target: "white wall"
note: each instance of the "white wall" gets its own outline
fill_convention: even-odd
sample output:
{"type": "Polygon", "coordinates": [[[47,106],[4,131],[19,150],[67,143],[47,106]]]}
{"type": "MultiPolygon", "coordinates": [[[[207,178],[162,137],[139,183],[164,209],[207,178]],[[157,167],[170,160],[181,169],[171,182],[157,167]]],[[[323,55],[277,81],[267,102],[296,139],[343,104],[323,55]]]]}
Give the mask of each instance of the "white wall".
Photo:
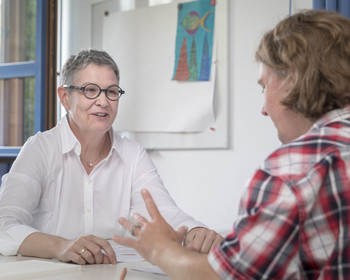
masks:
{"type": "MultiPolygon", "coordinates": [[[[194,217],[202,221],[212,228],[219,230],[226,230],[231,228],[234,220],[237,216],[237,210],[239,201],[245,182],[259,164],[269,153],[280,145],[276,132],[269,118],[263,117],[260,113],[262,102],[261,89],[257,84],[258,66],[254,60],[254,52],[260,38],[264,32],[289,13],[289,0],[229,0],[230,68],[230,125],[230,148],[226,150],[162,151],[151,151],[150,154],[167,188],[179,206],[194,217]]],[[[62,62],[71,54],[91,46],[91,3],[103,2],[103,0],[62,0],[62,62]]],[[[293,1],[293,11],[303,8],[312,8],[312,0],[293,1]]]]}

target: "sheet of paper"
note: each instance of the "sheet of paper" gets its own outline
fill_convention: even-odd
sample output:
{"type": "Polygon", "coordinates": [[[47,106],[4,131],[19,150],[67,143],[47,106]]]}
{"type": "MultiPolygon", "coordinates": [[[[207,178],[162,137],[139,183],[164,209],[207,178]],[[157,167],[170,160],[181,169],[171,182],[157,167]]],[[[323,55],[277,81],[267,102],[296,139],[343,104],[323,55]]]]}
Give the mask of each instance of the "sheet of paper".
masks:
{"type": "MultiPolygon", "coordinates": [[[[111,245],[114,250],[117,256],[117,261],[121,263],[124,262],[136,262],[145,261],[145,259],[137,253],[137,251],[132,248],[126,247],[119,245],[111,245]]],[[[134,267],[130,268],[136,271],[152,273],[154,274],[167,275],[157,266],[152,266],[154,265],[147,267],[139,267],[141,268],[134,267]]]]}
{"type": "Polygon", "coordinates": [[[137,253],[137,251],[132,248],[122,246],[118,245],[112,245],[112,247],[114,250],[116,254],[118,263],[119,262],[134,262],[145,261],[145,259],[137,253]]]}
{"type": "MultiPolygon", "coordinates": [[[[0,266],[0,280],[10,280],[31,279],[35,279],[39,277],[42,277],[51,275],[64,274],[64,273],[77,271],[78,273],[81,269],[81,266],[72,264],[60,263],[51,262],[47,261],[35,260],[29,260],[25,261],[20,261],[1,263],[0,266]]],[[[61,278],[64,279],[64,277],[61,278]]]]}
{"type": "Polygon", "coordinates": [[[151,273],[155,274],[164,275],[168,275],[162,271],[158,266],[151,266],[151,267],[135,268],[130,268],[133,270],[138,271],[151,273]]]}

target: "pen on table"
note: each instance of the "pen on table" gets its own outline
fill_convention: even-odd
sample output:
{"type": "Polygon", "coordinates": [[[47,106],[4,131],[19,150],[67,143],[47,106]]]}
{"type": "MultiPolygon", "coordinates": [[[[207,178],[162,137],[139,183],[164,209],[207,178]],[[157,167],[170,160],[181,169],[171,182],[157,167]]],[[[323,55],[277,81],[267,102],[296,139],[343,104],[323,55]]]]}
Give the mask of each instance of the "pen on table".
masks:
{"type": "Polygon", "coordinates": [[[124,280],[127,273],[127,269],[128,268],[124,267],[119,279],[120,280],[124,280]]]}

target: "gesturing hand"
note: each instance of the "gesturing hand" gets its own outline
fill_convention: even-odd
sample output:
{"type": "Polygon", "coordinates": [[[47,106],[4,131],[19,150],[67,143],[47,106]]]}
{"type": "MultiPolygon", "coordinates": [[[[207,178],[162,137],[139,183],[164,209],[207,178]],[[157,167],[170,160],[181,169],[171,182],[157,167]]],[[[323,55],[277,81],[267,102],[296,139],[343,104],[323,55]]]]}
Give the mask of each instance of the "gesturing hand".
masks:
{"type": "Polygon", "coordinates": [[[175,231],[164,219],[161,215],[150,194],[147,190],[142,190],[141,194],[145,202],[146,206],[151,218],[151,221],[147,221],[144,217],[138,214],[132,214],[131,217],[139,227],[135,227],[134,224],[123,218],[119,218],[119,223],[126,229],[133,232],[132,233],[137,239],[118,236],[117,235],[113,236],[113,240],[119,244],[136,249],[141,255],[152,263],[156,263],[156,260],[163,250],[175,243],[181,244],[187,232],[187,227],[182,227],[175,231]]]}

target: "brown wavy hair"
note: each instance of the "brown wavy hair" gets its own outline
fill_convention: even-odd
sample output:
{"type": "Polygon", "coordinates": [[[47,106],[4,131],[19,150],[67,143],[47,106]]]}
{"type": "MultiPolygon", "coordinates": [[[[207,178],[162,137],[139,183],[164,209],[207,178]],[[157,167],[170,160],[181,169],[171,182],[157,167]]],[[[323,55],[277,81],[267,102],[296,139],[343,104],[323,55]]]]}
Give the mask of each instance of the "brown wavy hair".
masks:
{"type": "Polygon", "coordinates": [[[337,13],[318,10],[307,10],[295,14],[284,19],[273,29],[265,33],[255,54],[256,61],[266,65],[275,71],[280,78],[293,79],[294,84],[287,92],[282,104],[288,108],[312,120],[316,120],[329,111],[343,107],[350,102],[350,20],[337,13]]]}

